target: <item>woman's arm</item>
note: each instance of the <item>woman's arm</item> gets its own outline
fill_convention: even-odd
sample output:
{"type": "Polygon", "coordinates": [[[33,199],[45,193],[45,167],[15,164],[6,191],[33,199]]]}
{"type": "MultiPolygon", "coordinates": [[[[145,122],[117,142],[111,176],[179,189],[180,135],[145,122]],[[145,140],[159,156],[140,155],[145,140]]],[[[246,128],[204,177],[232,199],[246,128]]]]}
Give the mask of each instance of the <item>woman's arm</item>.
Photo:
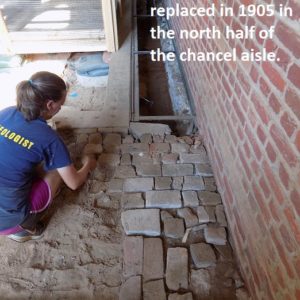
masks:
{"type": "Polygon", "coordinates": [[[61,168],[56,169],[64,182],[70,189],[75,190],[79,187],[86,181],[88,173],[96,168],[96,161],[94,157],[90,156],[84,156],[82,160],[83,166],[78,170],[77,170],[72,163],[71,165],[61,168]]]}

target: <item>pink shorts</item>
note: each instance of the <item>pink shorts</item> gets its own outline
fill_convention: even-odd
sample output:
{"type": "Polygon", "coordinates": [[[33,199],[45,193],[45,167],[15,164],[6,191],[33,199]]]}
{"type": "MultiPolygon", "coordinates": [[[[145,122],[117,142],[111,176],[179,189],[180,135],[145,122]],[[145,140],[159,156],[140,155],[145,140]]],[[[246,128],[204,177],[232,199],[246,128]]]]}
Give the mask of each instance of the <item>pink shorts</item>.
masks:
{"type": "MultiPolygon", "coordinates": [[[[42,179],[38,178],[33,183],[29,198],[30,202],[30,214],[35,214],[43,211],[50,205],[52,197],[51,196],[51,191],[50,187],[47,182],[42,179]]],[[[0,235],[6,235],[13,234],[24,230],[18,225],[17,226],[1,231],[0,230],[0,235]]]]}

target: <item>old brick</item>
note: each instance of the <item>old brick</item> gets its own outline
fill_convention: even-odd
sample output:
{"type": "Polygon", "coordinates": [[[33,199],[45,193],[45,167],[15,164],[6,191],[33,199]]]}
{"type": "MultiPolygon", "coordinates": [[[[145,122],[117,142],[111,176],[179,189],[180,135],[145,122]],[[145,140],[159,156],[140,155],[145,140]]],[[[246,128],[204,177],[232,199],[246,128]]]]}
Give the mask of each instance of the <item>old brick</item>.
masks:
{"type": "Polygon", "coordinates": [[[170,294],[168,298],[168,300],[193,300],[193,296],[192,293],[188,293],[184,294],[172,293],[174,294],[170,294]]]}
{"type": "Polygon", "coordinates": [[[113,166],[117,166],[120,162],[120,155],[118,154],[111,154],[103,153],[99,156],[98,161],[99,166],[108,166],[106,165],[113,166]]]}
{"type": "Polygon", "coordinates": [[[199,223],[206,223],[210,222],[210,220],[208,212],[206,211],[205,207],[201,206],[200,205],[197,209],[197,212],[199,223]]]}
{"type": "Polygon", "coordinates": [[[162,156],[162,163],[165,164],[176,164],[179,156],[177,153],[163,153],[162,156]]]}
{"type": "Polygon", "coordinates": [[[149,151],[149,145],[145,143],[136,143],[132,144],[122,144],[121,146],[121,150],[122,154],[127,153],[133,154],[136,153],[148,153],[149,151]]]}
{"type": "Polygon", "coordinates": [[[140,137],[140,142],[143,143],[151,144],[152,142],[152,134],[146,133],[144,134],[140,137]]]}
{"type": "Polygon", "coordinates": [[[183,177],[179,176],[180,177],[172,177],[173,182],[172,183],[172,188],[175,190],[181,190],[183,185],[183,177]]]}
{"type": "Polygon", "coordinates": [[[116,169],[114,177],[117,178],[121,179],[125,179],[129,177],[136,177],[136,174],[134,168],[131,166],[126,166],[128,165],[122,166],[123,165],[119,166],[116,169]]]}
{"type": "Polygon", "coordinates": [[[149,148],[150,153],[156,153],[154,152],[161,153],[169,153],[170,151],[170,144],[168,143],[154,143],[150,144],[150,150],[149,148]]]}
{"type": "Polygon", "coordinates": [[[140,164],[153,164],[153,160],[150,154],[148,153],[134,153],[132,156],[132,165],[136,166],[140,164]]]}
{"type": "Polygon", "coordinates": [[[190,146],[186,144],[178,143],[174,143],[172,144],[171,145],[171,152],[174,153],[184,153],[189,152],[190,146]]]}
{"type": "Polygon", "coordinates": [[[120,164],[123,165],[131,165],[131,155],[128,153],[124,154],[121,156],[120,164]]]}
{"type": "Polygon", "coordinates": [[[208,177],[213,176],[213,172],[211,166],[208,164],[195,164],[195,175],[198,175],[208,177]]]}

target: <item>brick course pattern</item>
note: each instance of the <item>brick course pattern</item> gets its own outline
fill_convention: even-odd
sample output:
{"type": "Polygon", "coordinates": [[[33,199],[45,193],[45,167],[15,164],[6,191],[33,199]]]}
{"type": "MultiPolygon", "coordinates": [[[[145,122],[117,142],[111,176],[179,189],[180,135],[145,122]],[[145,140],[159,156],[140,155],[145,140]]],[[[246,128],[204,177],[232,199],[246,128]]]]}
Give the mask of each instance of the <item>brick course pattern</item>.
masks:
{"type": "MultiPolygon", "coordinates": [[[[222,196],[239,261],[250,292],[254,299],[290,299],[299,296],[299,271],[300,219],[299,200],[300,104],[300,37],[299,26],[300,6],[298,0],[281,1],[293,8],[293,17],[253,17],[242,18],[221,16],[196,18],[174,17],[170,22],[172,28],[178,33],[179,29],[199,29],[216,26],[222,29],[227,25],[234,29],[242,28],[246,25],[264,29],[275,26],[275,37],[271,40],[254,39],[250,40],[207,40],[178,40],[177,44],[179,51],[186,51],[188,47],[193,51],[230,51],[233,47],[243,52],[252,48],[260,51],[264,47],[269,51],[273,50],[282,61],[273,63],[269,62],[219,62],[183,63],[183,67],[188,79],[188,84],[195,103],[199,128],[208,151],[219,190],[222,196]]],[[[241,4],[257,4],[252,0],[228,0],[221,2],[235,8],[241,4]]],[[[183,0],[179,4],[188,7],[196,5],[203,6],[209,1],[201,0],[197,1],[183,0]]],[[[275,4],[278,11],[280,1],[261,0],[260,4],[275,4]]],[[[169,5],[174,5],[179,1],[165,1],[169,5]]]]}

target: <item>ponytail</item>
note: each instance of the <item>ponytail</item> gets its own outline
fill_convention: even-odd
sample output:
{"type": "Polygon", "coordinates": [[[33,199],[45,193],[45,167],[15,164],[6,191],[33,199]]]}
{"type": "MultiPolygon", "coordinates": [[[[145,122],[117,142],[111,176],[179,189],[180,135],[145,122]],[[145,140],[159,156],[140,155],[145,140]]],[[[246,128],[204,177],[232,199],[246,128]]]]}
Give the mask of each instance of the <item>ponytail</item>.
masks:
{"type": "Polygon", "coordinates": [[[63,79],[55,74],[48,72],[38,72],[31,76],[29,80],[22,81],[18,84],[16,89],[17,97],[17,109],[22,113],[26,120],[30,121],[38,118],[45,109],[48,100],[52,100],[56,102],[62,99],[66,90],[66,85],[63,79]]]}

